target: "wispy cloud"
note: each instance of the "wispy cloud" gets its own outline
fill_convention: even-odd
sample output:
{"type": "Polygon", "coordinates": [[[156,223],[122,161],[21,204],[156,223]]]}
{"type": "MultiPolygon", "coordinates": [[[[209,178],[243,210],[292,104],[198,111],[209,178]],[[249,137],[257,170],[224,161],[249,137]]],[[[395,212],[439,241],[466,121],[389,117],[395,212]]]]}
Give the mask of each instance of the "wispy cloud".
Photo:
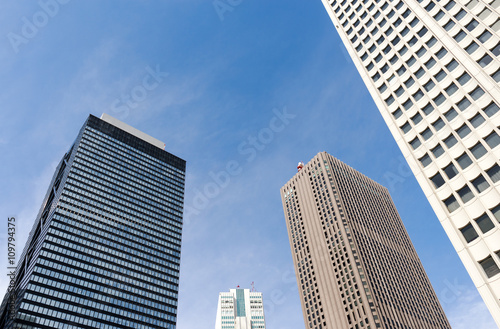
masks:
{"type": "Polygon", "coordinates": [[[453,329],[490,329],[497,328],[484,302],[479,295],[476,290],[467,289],[467,290],[460,294],[454,302],[447,309],[447,313],[448,319],[453,329]]]}

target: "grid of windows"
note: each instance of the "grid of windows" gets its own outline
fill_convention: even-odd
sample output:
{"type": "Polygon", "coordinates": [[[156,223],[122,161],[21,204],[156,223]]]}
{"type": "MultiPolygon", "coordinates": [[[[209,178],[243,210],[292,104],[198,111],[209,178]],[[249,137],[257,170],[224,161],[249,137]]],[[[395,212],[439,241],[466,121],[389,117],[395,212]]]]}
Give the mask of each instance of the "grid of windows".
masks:
{"type": "Polygon", "coordinates": [[[335,328],[339,320],[347,328],[409,327],[416,328],[450,328],[448,323],[386,189],[326,153],[320,153],[314,158],[282,188],[282,198],[303,309],[306,328],[335,328]]]}
{"type": "Polygon", "coordinates": [[[100,119],[90,116],[73,146],[61,163],[51,186],[47,205],[33,231],[25,256],[30,269],[20,268],[24,293],[19,298],[16,319],[4,327],[42,326],[54,329],[62,324],[82,328],[175,328],[178,294],[185,162],[100,119]]]}
{"type": "MultiPolygon", "coordinates": [[[[482,2],[474,0],[416,0],[424,11],[413,11],[409,1],[362,0],[356,13],[345,11],[352,1],[324,1],[325,7],[332,12],[331,18],[385,119],[390,127],[400,127],[391,130],[398,140],[402,139],[401,148],[409,150],[414,156],[407,161],[414,162],[416,170],[422,172],[427,181],[420,182],[425,189],[436,190],[430,197],[441,203],[458,234],[463,226],[460,216],[467,216],[469,221],[473,220],[466,211],[457,211],[469,207],[477,207],[486,212],[492,204],[481,196],[489,194],[488,201],[499,197],[497,168],[500,164],[498,150],[499,138],[500,70],[500,20],[498,12],[499,0],[489,0],[482,2]],[[443,154],[450,152],[452,158],[451,164],[443,161],[443,154]],[[466,180],[466,185],[453,183],[459,180],[466,180]],[[381,40],[382,35],[385,39],[378,45],[372,39],[381,40]]],[[[500,291],[493,291],[492,285],[488,285],[491,295],[487,300],[496,300],[496,305],[487,305],[500,315],[500,291]]],[[[473,260],[476,265],[467,269],[481,274],[485,280],[491,278],[486,276],[479,263],[482,256],[476,255],[473,260]]],[[[477,286],[485,284],[478,282],[477,286]]]]}

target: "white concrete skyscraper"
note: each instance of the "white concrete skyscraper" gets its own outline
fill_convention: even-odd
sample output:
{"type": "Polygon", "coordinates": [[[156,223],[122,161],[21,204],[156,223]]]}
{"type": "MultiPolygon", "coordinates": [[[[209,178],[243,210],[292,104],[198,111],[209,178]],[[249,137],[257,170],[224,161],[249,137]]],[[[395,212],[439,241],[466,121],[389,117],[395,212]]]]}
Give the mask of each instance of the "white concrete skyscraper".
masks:
{"type": "Polygon", "coordinates": [[[265,323],[263,301],[262,293],[251,291],[248,289],[230,289],[230,292],[221,292],[219,296],[215,329],[266,329],[265,323]]]}
{"type": "Polygon", "coordinates": [[[498,325],[500,326],[500,169],[499,163],[500,153],[500,85],[500,21],[499,16],[500,0],[339,0],[322,0],[337,30],[383,117],[457,252],[498,325]]]}

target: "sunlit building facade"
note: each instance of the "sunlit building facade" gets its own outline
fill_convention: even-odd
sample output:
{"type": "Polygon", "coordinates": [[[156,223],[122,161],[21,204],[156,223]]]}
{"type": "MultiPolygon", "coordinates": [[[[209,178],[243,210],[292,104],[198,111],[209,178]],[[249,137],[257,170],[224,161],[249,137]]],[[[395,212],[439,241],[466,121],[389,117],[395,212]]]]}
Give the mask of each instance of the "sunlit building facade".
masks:
{"type": "Polygon", "coordinates": [[[377,328],[446,329],[451,328],[390,196],[387,189],[325,152],[321,152],[295,174],[280,190],[305,324],[305,328],[320,329],[373,329],[377,328]]]}
{"type": "Polygon", "coordinates": [[[395,139],[463,263],[498,325],[500,326],[500,161],[500,58],[500,0],[331,0],[322,0],[324,5],[361,76],[395,139]]]}

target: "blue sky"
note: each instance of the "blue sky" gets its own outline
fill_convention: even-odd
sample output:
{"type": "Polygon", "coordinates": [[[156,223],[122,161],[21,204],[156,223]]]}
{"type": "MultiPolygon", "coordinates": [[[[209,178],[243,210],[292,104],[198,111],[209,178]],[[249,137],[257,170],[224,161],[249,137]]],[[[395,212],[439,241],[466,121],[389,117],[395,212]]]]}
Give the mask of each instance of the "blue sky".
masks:
{"type": "MultiPolygon", "coordinates": [[[[3,2],[0,6],[0,150],[2,156],[0,202],[3,220],[0,224],[1,254],[6,255],[7,216],[17,216],[18,250],[20,254],[56,165],[71,144],[89,112],[98,116],[105,112],[165,142],[167,150],[187,160],[186,210],[191,210],[184,226],[178,320],[178,329],[214,328],[218,293],[238,286],[249,287],[251,282],[264,294],[267,326],[276,329],[292,329],[304,327],[280,198],[279,189],[295,172],[297,161],[308,162],[317,152],[326,151],[388,188],[453,328],[494,328],[494,323],[384,123],[319,0],[234,1],[219,13],[211,0],[129,1],[60,1],[57,6],[45,6],[51,15],[44,14],[40,3],[3,2]],[[231,176],[215,185],[216,179],[229,169],[231,176]]],[[[0,267],[6,273],[6,256],[1,256],[0,267]]],[[[7,281],[1,280],[0,291],[6,291],[7,281]]]]}

